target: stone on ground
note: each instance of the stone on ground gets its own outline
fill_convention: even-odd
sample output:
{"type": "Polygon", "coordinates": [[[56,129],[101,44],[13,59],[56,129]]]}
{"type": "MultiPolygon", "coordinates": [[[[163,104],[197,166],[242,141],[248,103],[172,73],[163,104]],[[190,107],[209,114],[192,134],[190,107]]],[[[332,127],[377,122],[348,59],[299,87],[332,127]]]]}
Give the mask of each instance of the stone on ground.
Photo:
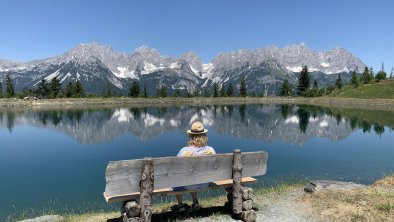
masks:
{"type": "Polygon", "coordinates": [[[64,218],[62,216],[56,215],[46,215],[44,216],[43,216],[31,219],[26,219],[18,222],[58,222],[63,220],[64,218]]]}

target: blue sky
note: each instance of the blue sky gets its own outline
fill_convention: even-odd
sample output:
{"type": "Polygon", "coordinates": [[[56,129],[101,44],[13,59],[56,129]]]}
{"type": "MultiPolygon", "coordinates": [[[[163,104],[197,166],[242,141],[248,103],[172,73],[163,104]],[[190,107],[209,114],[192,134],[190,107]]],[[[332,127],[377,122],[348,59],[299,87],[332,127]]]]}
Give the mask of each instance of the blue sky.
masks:
{"type": "Polygon", "coordinates": [[[144,44],[157,49],[164,55],[178,56],[187,51],[193,51],[199,54],[206,63],[220,52],[241,49],[253,49],[273,44],[282,47],[289,44],[304,42],[313,50],[328,50],[335,47],[342,47],[349,50],[367,64],[379,70],[383,60],[388,72],[394,64],[394,1],[390,0],[369,1],[357,0],[333,0],[329,1],[311,0],[292,1],[288,0],[245,1],[223,0],[177,0],[138,1],[126,0],[24,0],[0,0],[0,58],[25,61],[41,58],[45,58],[60,54],[80,43],[95,42],[113,46],[114,50],[131,53],[137,47],[144,44]]]}

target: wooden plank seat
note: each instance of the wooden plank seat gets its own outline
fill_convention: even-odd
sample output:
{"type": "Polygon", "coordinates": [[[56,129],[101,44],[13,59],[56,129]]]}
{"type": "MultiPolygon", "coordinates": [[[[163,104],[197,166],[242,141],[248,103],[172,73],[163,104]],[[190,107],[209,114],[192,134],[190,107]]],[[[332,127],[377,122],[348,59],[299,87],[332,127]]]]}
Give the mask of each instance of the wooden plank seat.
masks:
{"type": "MultiPolygon", "coordinates": [[[[231,179],[226,179],[228,180],[223,180],[209,183],[208,187],[206,187],[195,189],[191,189],[180,191],[175,191],[171,188],[169,188],[155,189],[153,192],[153,196],[166,196],[196,192],[200,192],[213,189],[222,189],[233,186],[233,180],[231,179]]],[[[138,199],[140,195],[140,192],[137,192],[126,194],[114,196],[107,196],[104,191],[104,197],[107,202],[114,202],[125,201],[129,200],[138,199]]],[[[256,183],[257,181],[258,180],[252,177],[243,177],[241,182],[243,185],[256,183]]]]}
{"type": "MultiPolygon", "coordinates": [[[[234,153],[219,154],[207,156],[183,157],[170,157],[150,158],[130,160],[110,161],[107,167],[105,175],[106,183],[104,197],[107,202],[127,201],[139,198],[140,214],[139,214],[143,221],[150,221],[151,213],[151,200],[153,196],[164,195],[173,195],[191,192],[197,192],[209,189],[217,189],[221,188],[232,187],[234,199],[233,214],[240,214],[242,211],[242,198],[240,194],[241,184],[249,184],[257,181],[253,176],[260,176],[266,174],[268,154],[263,151],[241,153],[241,150],[234,150],[234,153]],[[192,185],[203,183],[209,183],[209,186],[193,190],[175,191],[171,188],[192,185]]],[[[128,221],[127,217],[123,221],[128,221]]]]}

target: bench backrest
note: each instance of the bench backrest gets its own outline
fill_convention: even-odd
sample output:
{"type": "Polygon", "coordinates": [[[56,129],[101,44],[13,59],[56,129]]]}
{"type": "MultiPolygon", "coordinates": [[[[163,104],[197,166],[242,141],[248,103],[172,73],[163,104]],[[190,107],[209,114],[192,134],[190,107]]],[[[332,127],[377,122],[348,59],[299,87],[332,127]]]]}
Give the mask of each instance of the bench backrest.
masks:
{"type": "MultiPolygon", "coordinates": [[[[208,156],[184,157],[169,157],[153,158],[154,174],[154,189],[174,187],[205,183],[221,180],[232,179],[233,153],[227,153],[208,156]]],[[[113,161],[109,162],[106,171],[106,185],[105,192],[107,196],[112,196],[122,195],[141,191],[139,184],[141,176],[143,164],[143,159],[137,159],[135,160],[129,160],[113,161]]],[[[257,152],[248,152],[242,153],[242,177],[263,175],[266,174],[268,154],[262,151],[257,152]]]]}

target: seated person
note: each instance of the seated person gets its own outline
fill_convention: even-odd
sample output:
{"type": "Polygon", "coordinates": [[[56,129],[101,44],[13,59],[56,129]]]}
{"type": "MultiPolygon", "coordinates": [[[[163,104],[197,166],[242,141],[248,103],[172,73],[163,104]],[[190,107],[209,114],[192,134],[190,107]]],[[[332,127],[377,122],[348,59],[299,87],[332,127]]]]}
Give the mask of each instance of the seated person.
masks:
{"type": "MultiPolygon", "coordinates": [[[[216,154],[215,150],[211,147],[207,145],[208,139],[206,134],[208,130],[204,128],[203,124],[200,122],[194,122],[191,127],[191,129],[187,131],[188,135],[188,146],[182,148],[179,152],[177,156],[180,157],[200,156],[211,155],[216,154]]],[[[190,186],[178,187],[172,188],[176,191],[181,191],[207,187],[208,183],[192,185],[190,186]]],[[[191,193],[193,204],[190,210],[193,211],[197,211],[201,209],[201,206],[199,205],[196,192],[191,193]]],[[[177,211],[181,213],[186,211],[185,205],[183,203],[183,194],[178,194],[180,195],[176,195],[178,203],[177,211]]]]}

